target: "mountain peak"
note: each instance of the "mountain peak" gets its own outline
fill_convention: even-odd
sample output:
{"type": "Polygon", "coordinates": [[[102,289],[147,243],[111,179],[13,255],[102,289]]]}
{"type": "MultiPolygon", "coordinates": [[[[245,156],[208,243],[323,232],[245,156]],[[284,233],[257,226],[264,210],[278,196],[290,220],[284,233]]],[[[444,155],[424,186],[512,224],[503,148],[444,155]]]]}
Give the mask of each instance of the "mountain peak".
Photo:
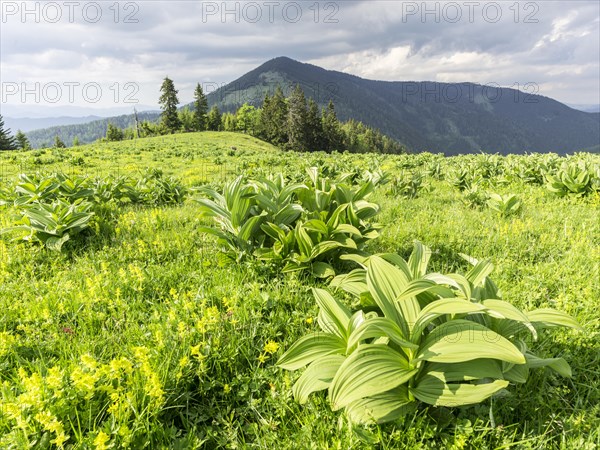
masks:
{"type": "Polygon", "coordinates": [[[260,107],[266,93],[273,93],[278,85],[288,95],[296,84],[302,87],[306,96],[323,108],[333,99],[338,117],[342,120],[355,119],[380,130],[385,134],[396,139],[414,151],[443,152],[447,154],[489,152],[498,153],[548,152],[565,153],[598,148],[600,144],[600,127],[598,115],[576,111],[552,99],[508,88],[493,88],[472,83],[449,83],[402,81],[375,81],[301,62],[286,56],[280,56],[267,61],[235,81],[210,94],[208,98],[210,104],[218,106],[221,110],[233,112],[245,102],[260,107]]]}

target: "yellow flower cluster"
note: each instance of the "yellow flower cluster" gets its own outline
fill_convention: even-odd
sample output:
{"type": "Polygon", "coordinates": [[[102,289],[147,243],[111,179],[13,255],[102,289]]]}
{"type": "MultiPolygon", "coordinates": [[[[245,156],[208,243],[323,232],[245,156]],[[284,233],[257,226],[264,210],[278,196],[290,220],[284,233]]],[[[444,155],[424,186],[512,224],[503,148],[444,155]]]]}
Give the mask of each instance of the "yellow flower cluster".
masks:
{"type": "Polygon", "coordinates": [[[266,362],[270,357],[272,355],[277,352],[279,348],[279,344],[272,340],[270,340],[265,343],[263,350],[263,353],[260,354],[257,359],[261,364],[266,362]]]}

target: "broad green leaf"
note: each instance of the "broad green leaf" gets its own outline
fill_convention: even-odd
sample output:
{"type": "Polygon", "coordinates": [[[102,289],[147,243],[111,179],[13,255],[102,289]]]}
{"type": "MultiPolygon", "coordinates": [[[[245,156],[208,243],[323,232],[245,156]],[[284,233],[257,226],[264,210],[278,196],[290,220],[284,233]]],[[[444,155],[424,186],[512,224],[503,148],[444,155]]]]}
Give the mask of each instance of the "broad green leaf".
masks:
{"type": "Polygon", "coordinates": [[[572,375],[571,369],[568,363],[562,358],[550,358],[546,359],[540,358],[530,353],[526,353],[527,366],[531,369],[534,369],[544,367],[548,367],[552,369],[561,375],[565,377],[571,377],[572,375]]]}
{"type": "Polygon", "coordinates": [[[467,300],[471,300],[472,294],[471,284],[463,275],[453,273],[446,276],[458,284],[459,288],[463,295],[467,300]]]}
{"type": "Polygon", "coordinates": [[[384,254],[378,255],[383,259],[402,271],[407,281],[410,281],[413,277],[412,273],[408,264],[403,258],[398,255],[394,253],[387,253],[389,254],[384,254]]]}
{"type": "Polygon", "coordinates": [[[346,408],[346,412],[351,421],[357,423],[382,423],[394,421],[403,416],[414,411],[416,407],[416,403],[409,398],[407,386],[403,385],[388,391],[352,402],[346,408]]]}
{"type": "Polygon", "coordinates": [[[525,358],[518,348],[505,338],[486,327],[475,322],[464,320],[452,320],[437,327],[425,340],[418,351],[417,360],[424,360],[434,362],[455,363],[469,361],[474,359],[487,358],[496,359],[517,364],[525,364],[525,358]]]}
{"type": "Polygon", "coordinates": [[[347,274],[338,275],[331,281],[330,286],[334,288],[339,288],[359,298],[361,294],[368,291],[366,280],[366,273],[364,269],[355,269],[347,274]]]}
{"type": "Polygon", "coordinates": [[[312,293],[320,309],[318,318],[319,324],[322,329],[338,336],[344,340],[344,346],[346,341],[351,315],[350,310],[326,291],[322,289],[313,288],[312,293]]]}
{"type": "Polygon", "coordinates": [[[303,226],[306,230],[317,232],[325,236],[329,235],[329,230],[327,226],[323,221],[315,219],[313,219],[304,223],[303,226]]]}
{"type": "Polygon", "coordinates": [[[355,329],[348,339],[348,347],[351,347],[363,340],[372,338],[387,337],[401,347],[417,350],[418,346],[410,342],[405,339],[400,328],[395,322],[388,318],[384,317],[377,317],[364,321],[361,326],[355,329]]]}
{"type": "Polygon", "coordinates": [[[493,270],[494,266],[489,259],[485,259],[477,262],[469,271],[466,275],[466,278],[475,286],[480,286],[485,279],[493,270]]]}
{"type": "Polygon", "coordinates": [[[297,370],[324,356],[336,354],[343,354],[346,350],[346,342],[339,337],[328,333],[316,332],[302,337],[291,346],[281,357],[276,364],[284,369],[292,371],[297,370]]]}
{"type": "Polygon", "coordinates": [[[327,278],[335,276],[335,271],[332,266],[326,263],[322,262],[316,262],[311,265],[312,274],[319,278],[327,278]]]}
{"type": "Polygon", "coordinates": [[[414,244],[414,248],[409,258],[408,264],[410,268],[413,278],[418,278],[424,276],[432,253],[430,249],[422,244],[421,242],[415,240],[414,244]]]}
{"type": "Polygon", "coordinates": [[[479,384],[463,383],[446,383],[436,376],[431,375],[423,377],[415,387],[409,389],[410,393],[417,399],[429,404],[436,406],[454,407],[479,403],[485,400],[500,390],[508,386],[509,382],[504,380],[496,380],[490,383],[479,384]]]}
{"type": "Polygon", "coordinates": [[[414,298],[400,303],[398,310],[394,301],[406,288],[408,284],[408,279],[401,270],[395,267],[381,258],[373,255],[367,262],[367,284],[370,292],[385,316],[394,321],[399,325],[402,330],[404,337],[408,336],[409,331],[407,322],[412,324],[416,319],[420,307],[414,298]]]}
{"type": "Polygon", "coordinates": [[[310,259],[314,259],[333,250],[344,246],[336,241],[324,241],[319,243],[313,247],[311,252],[309,253],[310,259]]]}
{"type": "Polygon", "coordinates": [[[337,410],[357,400],[379,394],[399,386],[407,381],[417,373],[417,369],[411,370],[406,359],[400,353],[385,345],[366,344],[361,346],[346,359],[336,374],[329,388],[329,394],[333,409],[337,410]]]}
{"type": "Polygon", "coordinates": [[[293,386],[292,390],[294,397],[300,404],[304,404],[311,393],[326,389],[330,386],[331,382],[337,371],[346,358],[341,355],[328,355],[313,361],[303,373],[293,386]]]}
{"type": "Polygon", "coordinates": [[[447,383],[461,381],[469,381],[488,378],[497,379],[502,379],[502,371],[500,362],[493,359],[475,359],[475,360],[459,363],[426,363],[424,370],[423,376],[429,375],[433,375],[438,378],[447,383]]]}
{"type": "Polygon", "coordinates": [[[488,308],[490,312],[499,314],[501,319],[502,318],[513,320],[524,324],[531,332],[534,338],[537,339],[537,333],[526,314],[521,311],[517,308],[509,303],[501,300],[493,299],[483,300],[482,304],[488,308]]]}
{"type": "Polygon", "coordinates": [[[561,326],[568,327],[583,331],[583,328],[572,317],[565,313],[560,311],[548,308],[542,308],[544,309],[539,309],[526,313],[529,320],[536,325],[544,328],[561,326]]]}
{"type": "Polygon", "coordinates": [[[50,237],[46,240],[45,244],[48,249],[57,251],[61,251],[62,247],[65,242],[69,240],[70,237],[68,233],[66,233],[61,237],[50,237]]]}
{"type": "Polygon", "coordinates": [[[360,230],[353,226],[348,224],[340,224],[335,230],[335,232],[339,232],[349,234],[355,236],[362,237],[360,230]]]}
{"type": "Polygon", "coordinates": [[[306,256],[310,255],[313,250],[313,243],[310,237],[306,231],[301,225],[298,221],[295,231],[296,242],[298,243],[298,247],[302,255],[306,256]]]}
{"type": "Polygon", "coordinates": [[[419,315],[411,333],[411,341],[416,342],[420,341],[422,333],[431,322],[441,316],[446,315],[459,314],[478,313],[482,313],[486,312],[486,307],[480,304],[471,302],[469,300],[457,298],[447,298],[434,301],[423,308],[419,315]]]}
{"type": "Polygon", "coordinates": [[[521,384],[526,382],[528,378],[529,374],[529,368],[526,363],[523,365],[514,365],[508,370],[504,372],[502,377],[499,377],[514,383],[519,383],[521,384]]]}

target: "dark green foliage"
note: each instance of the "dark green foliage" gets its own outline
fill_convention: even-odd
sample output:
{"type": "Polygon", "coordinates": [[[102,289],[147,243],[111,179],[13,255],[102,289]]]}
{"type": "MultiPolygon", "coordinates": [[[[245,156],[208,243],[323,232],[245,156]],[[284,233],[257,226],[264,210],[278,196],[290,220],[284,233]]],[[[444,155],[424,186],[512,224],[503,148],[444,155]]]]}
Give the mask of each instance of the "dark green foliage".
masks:
{"type": "Polygon", "coordinates": [[[335,107],[333,101],[330,100],[327,107],[322,116],[322,127],[325,146],[325,150],[330,152],[342,150],[344,147],[344,134],[342,130],[335,111],[335,107]]]}
{"type": "Polygon", "coordinates": [[[289,141],[287,130],[287,123],[288,107],[282,90],[279,85],[271,98],[267,92],[262,108],[260,129],[261,127],[262,138],[276,146],[282,146],[289,141]]]}
{"type": "Polygon", "coordinates": [[[17,211],[17,216],[14,226],[4,229],[1,233],[18,234],[14,239],[41,243],[50,249],[60,251],[65,243],[88,229],[94,216],[104,217],[107,207],[129,204],[155,206],[182,204],[189,192],[175,177],[165,177],[161,170],[153,169],[144,172],[139,179],[119,176],[110,176],[94,179],[57,173],[45,176],[20,174],[18,182],[12,190],[5,190],[0,193],[0,205],[12,205],[17,211]]]}
{"type": "Polygon", "coordinates": [[[162,108],[161,120],[163,125],[170,133],[174,133],[181,128],[181,123],[177,111],[177,107],[179,101],[177,96],[178,92],[175,88],[173,81],[166,76],[160,88],[161,94],[159,102],[162,108]]]}
{"type": "Polygon", "coordinates": [[[198,200],[202,214],[213,219],[216,226],[202,227],[202,231],[217,236],[223,250],[221,257],[223,262],[238,262],[253,256],[275,265],[284,272],[291,272],[309,270],[317,277],[326,278],[335,275],[335,268],[331,265],[341,254],[360,253],[366,242],[377,237],[380,226],[369,220],[379,213],[379,206],[365,200],[374,190],[378,182],[375,178],[367,176],[365,180],[353,182],[348,175],[343,175],[334,180],[324,177],[316,167],[310,167],[303,183],[293,183],[286,181],[282,174],[253,180],[246,180],[241,176],[224,186],[222,192],[209,188],[198,189],[202,195],[198,200]]]}
{"type": "Polygon", "coordinates": [[[288,99],[288,114],[287,121],[288,137],[287,148],[298,151],[304,151],[309,150],[308,144],[307,113],[308,115],[305,95],[300,85],[296,85],[296,87],[288,99]]]}
{"type": "Polygon", "coordinates": [[[25,150],[30,150],[31,146],[27,137],[21,130],[18,130],[15,136],[15,140],[17,144],[18,148],[25,150]]]}
{"type": "Polygon", "coordinates": [[[54,141],[53,148],[66,148],[66,146],[65,144],[58,135],[56,135],[54,141]]]}
{"type": "MultiPolygon", "coordinates": [[[[129,115],[124,115],[98,120],[87,123],[64,126],[59,126],[27,132],[27,136],[33,148],[44,148],[58,135],[65,142],[72,142],[77,137],[80,144],[90,143],[105,137],[109,122],[124,130],[130,129],[135,130],[135,116],[131,114],[129,115]]],[[[156,123],[160,117],[159,113],[155,112],[137,112],[141,127],[142,122],[156,123]]]]}
{"type": "Polygon", "coordinates": [[[4,120],[0,114],[0,150],[13,150],[17,148],[17,143],[14,137],[10,133],[10,129],[4,129],[4,120]]]}
{"type": "Polygon", "coordinates": [[[308,108],[306,121],[307,137],[307,147],[312,151],[323,151],[326,146],[324,138],[323,128],[321,115],[317,103],[311,98],[308,103],[308,108]]]}
{"type": "Polygon", "coordinates": [[[207,99],[200,84],[198,83],[194,92],[193,114],[194,118],[193,123],[194,126],[193,131],[203,131],[207,129],[208,111],[208,104],[207,99]]]}
{"type": "Polygon", "coordinates": [[[210,111],[208,117],[208,131],[220,131],[222,128],[222,114],[217,106],[213,106],[210,111]]]}
{"type": "Polygon", "coordinates": [[[109,123],[107,129],[106,136],[106,140],[109,141],[120,141],[124,139],[124,131],[119,128],[111,123],[109,123]]]}

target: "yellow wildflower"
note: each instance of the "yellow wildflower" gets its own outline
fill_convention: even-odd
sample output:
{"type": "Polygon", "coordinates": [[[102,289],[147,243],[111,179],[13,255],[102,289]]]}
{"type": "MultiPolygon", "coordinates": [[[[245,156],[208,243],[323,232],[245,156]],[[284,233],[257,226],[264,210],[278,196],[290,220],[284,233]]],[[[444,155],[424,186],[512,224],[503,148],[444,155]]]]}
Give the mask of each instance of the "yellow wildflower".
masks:
{"type": "Polygon", "coordinates": [[[231,388],[229,384],[225,384],[223,387],[223,391],[225,394],[229,394],[231,392],[231,388]]]}
{"type": "Polygon", "coordinates": [[[100,431],[94,440],[94,443],[96,450],[106,450],[110,448],[107,444],[110,440],[110,436],[105,433],[102,431],[100,431]]]}
{"type": "Polygon", "coordinates": [[[277,342],[270,340],[265,344],[264,349],[264,350],[266,353],[273,354],[279,349],[279,345],[277,342]]]}

